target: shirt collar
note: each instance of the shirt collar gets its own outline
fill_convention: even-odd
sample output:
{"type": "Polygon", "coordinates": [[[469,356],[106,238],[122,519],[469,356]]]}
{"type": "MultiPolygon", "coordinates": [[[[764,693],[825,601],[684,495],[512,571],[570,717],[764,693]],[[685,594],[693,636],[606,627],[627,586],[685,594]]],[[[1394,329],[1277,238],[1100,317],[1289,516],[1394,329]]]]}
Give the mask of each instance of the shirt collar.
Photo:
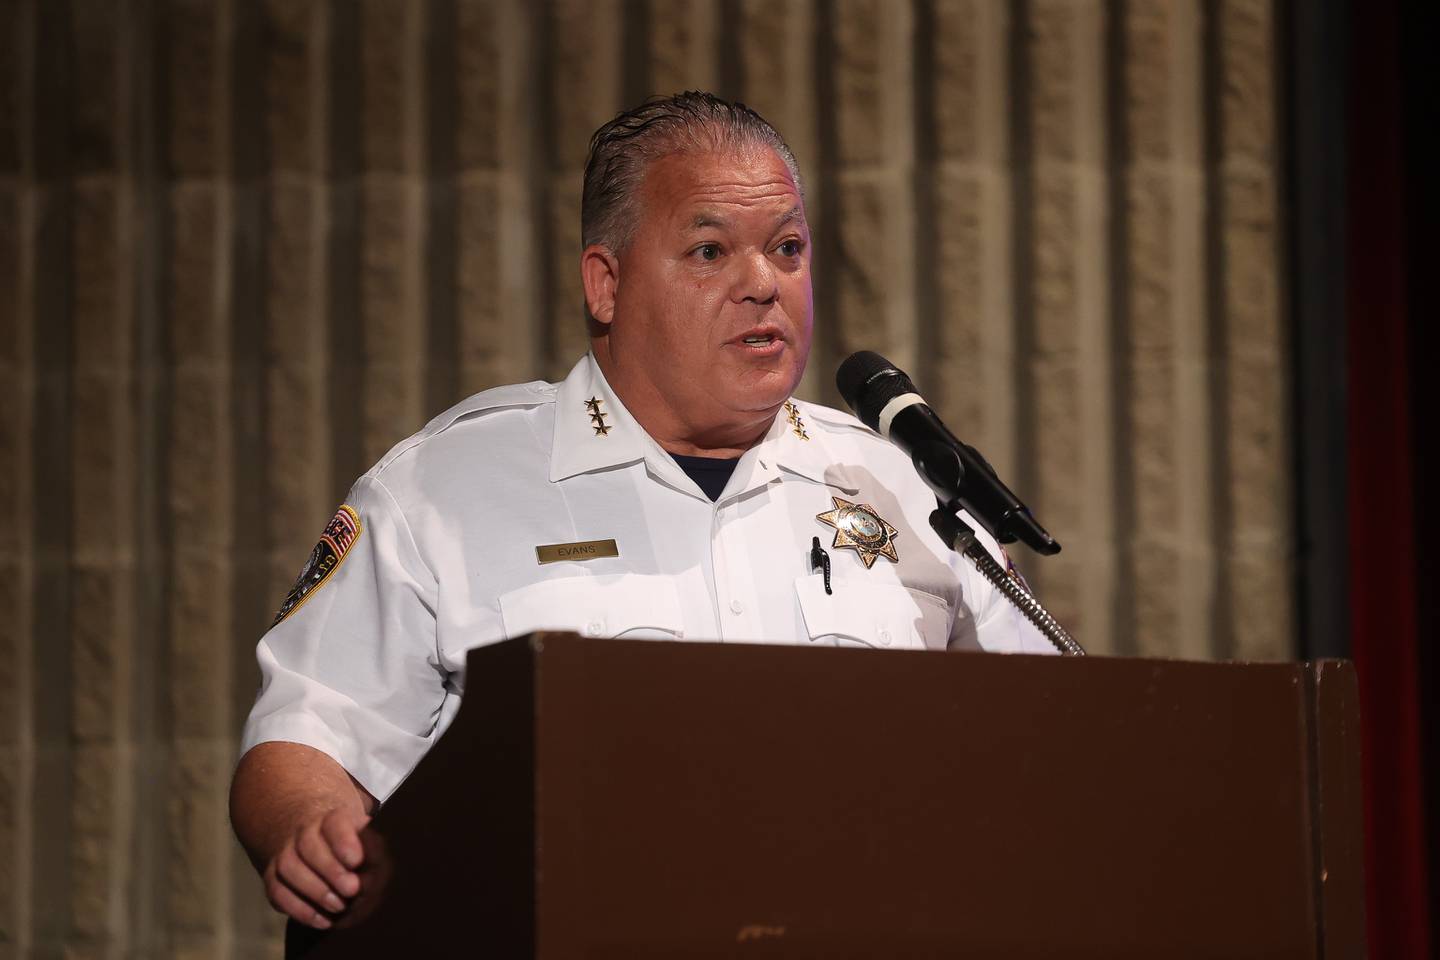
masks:
{"type": "Polygon", "coordinates": [[[825,439],[824,428],[810,417],[806,404],[792,398],[779,412],[767,433],[756,446],[747,451],[737,468],[737,473],[748,470],[742,485],[731,485],[736,492],[748,491],[771,481],[798,478],[844,490],[853,490],[825,439]]]}
{"type": "MultiPolygon", "coordinates": [[[[644,431],[610,387],[592,354],[586,353],[557,388],[555,422],[551,454],[550,481],[555,482],[580,474],[645,461],[651,472],[677,486],[694,487],[672,458],[644,431]]],[[[738,494],[789,475],[843,489],[853,489],[836,474],[837,464],[824,440],[823,427],[811,421],[802,402],[792,399],[783,407],[760,442],[745,453],[737,467],[737,475],[744,478],[739,486],[733,478],[729,488],[738,494]]]]}
{"type": "Polygon", "coordinates": [[[647,442],[653,443],[643,429],[614,394],[591,354],[587,353],[574,367],[557,389],[554,433],[552,442],[550,480],[554,482],[579,474],[635,462],[645,458],[647,442]]]}

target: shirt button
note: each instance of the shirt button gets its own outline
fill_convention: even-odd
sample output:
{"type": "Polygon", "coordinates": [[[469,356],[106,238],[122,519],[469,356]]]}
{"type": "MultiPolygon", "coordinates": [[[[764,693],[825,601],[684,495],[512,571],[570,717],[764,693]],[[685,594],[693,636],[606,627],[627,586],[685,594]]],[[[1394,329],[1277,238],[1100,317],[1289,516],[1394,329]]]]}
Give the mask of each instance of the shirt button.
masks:
{"type": "Polygon", "coordinates": [[[729,607],[733,614],[740,615],[744,610],[744,605],[738,600],[732,600],[729,605],[729,607]]]}
{"type": "Polygon", "coordinates": [[[881,644],[888,646],[891,642],[891,635],[889,631],[885,629],[881,629],[878,634],[878,638],[881,644]]]}
{"type": "Polygon", "coordinates": [[[601,635],[603,631],[603,623],[599,621],[593,621],[586,625],[585,631],[587,636],[597,637],[601,635]]]}

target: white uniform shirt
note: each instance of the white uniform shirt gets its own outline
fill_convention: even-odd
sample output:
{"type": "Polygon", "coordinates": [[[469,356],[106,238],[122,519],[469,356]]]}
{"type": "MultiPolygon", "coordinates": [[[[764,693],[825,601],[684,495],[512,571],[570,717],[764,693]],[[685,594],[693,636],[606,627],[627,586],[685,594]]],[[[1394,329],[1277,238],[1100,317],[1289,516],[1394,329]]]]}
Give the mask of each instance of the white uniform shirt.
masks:
{"type": "MultiPolygon", "coordinates": [[[[243,750],[271,739],[303,743],[332,756],[379,800],[387,797],[454,718],[464,686],[467,650],[549,628],[607,637],[1051,653],[1052,646],[963,558],[946,548],[928,525],[934,499],[904,454],[846,413],[796,400],[780,414],[763,440],[743,454],[718,502],[712,502],[624,408],[589,355],[560,384],[530,383],[487,390],[454,407],[397,446],[357,482],[327,532],[329,555],[306,569],[314,584],[257,645],[263,686],[243,732],[243,750]],[[834,546],[837,530],[816,517],[838,509],[834,498],[864,506],[895,533],[888,540],[898,560],[834,546]],[[539,563],[536,547],[612,541],[619,555],[539,563]],[[832,563],[832,594],[811,566],[812,538],[818,536],[832,563]]],[[[1005,563],[997,545],[981,531],[982,542],[1005,563]]]]}

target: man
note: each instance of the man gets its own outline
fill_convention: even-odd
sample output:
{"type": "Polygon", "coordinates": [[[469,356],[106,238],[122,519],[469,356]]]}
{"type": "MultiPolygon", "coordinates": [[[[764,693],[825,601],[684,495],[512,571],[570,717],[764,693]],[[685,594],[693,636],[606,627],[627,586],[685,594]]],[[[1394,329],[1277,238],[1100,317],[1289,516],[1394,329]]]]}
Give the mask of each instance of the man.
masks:
{"type": "Polygon", "coordinates": [[[584,184],[581,271],[591,329],[591,351],[560,384],[533,383],[499,388],[469,398],[393,449],[353,487],[257,651],[265,683],[244,732],[244,752],[232,788],[232,820],[277,910],[322,930],[359,889],[360,828],[449,724],[463,693],[466,650],[544,628],[572,629],[585,635],[942,649],[962,647],[1048,653],[1049,646],[973,569],[943,546],[927,525],[933,499],[904,455],[845,413],[793,400],[812,343],[811,240],[797,166],[779,135],[754,112],[707,95],[692,93],[648,102],[603,126],[593,138],[584,184]]]}

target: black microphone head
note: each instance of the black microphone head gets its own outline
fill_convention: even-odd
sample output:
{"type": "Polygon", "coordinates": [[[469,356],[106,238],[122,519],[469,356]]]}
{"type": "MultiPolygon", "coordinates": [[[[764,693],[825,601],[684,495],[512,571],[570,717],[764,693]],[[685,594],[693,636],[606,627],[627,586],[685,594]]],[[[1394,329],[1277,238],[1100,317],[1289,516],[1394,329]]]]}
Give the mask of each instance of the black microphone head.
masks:
{"type": "Polygon", "coordinates": [[[836,386],[842,397],[855,414],[867,427],[878,430],[880,412],[891,399],[907,393],[919,393],[910,378],[879,354],[871,351],[859,351],[846,358],[836,372],[836,386]]]}

